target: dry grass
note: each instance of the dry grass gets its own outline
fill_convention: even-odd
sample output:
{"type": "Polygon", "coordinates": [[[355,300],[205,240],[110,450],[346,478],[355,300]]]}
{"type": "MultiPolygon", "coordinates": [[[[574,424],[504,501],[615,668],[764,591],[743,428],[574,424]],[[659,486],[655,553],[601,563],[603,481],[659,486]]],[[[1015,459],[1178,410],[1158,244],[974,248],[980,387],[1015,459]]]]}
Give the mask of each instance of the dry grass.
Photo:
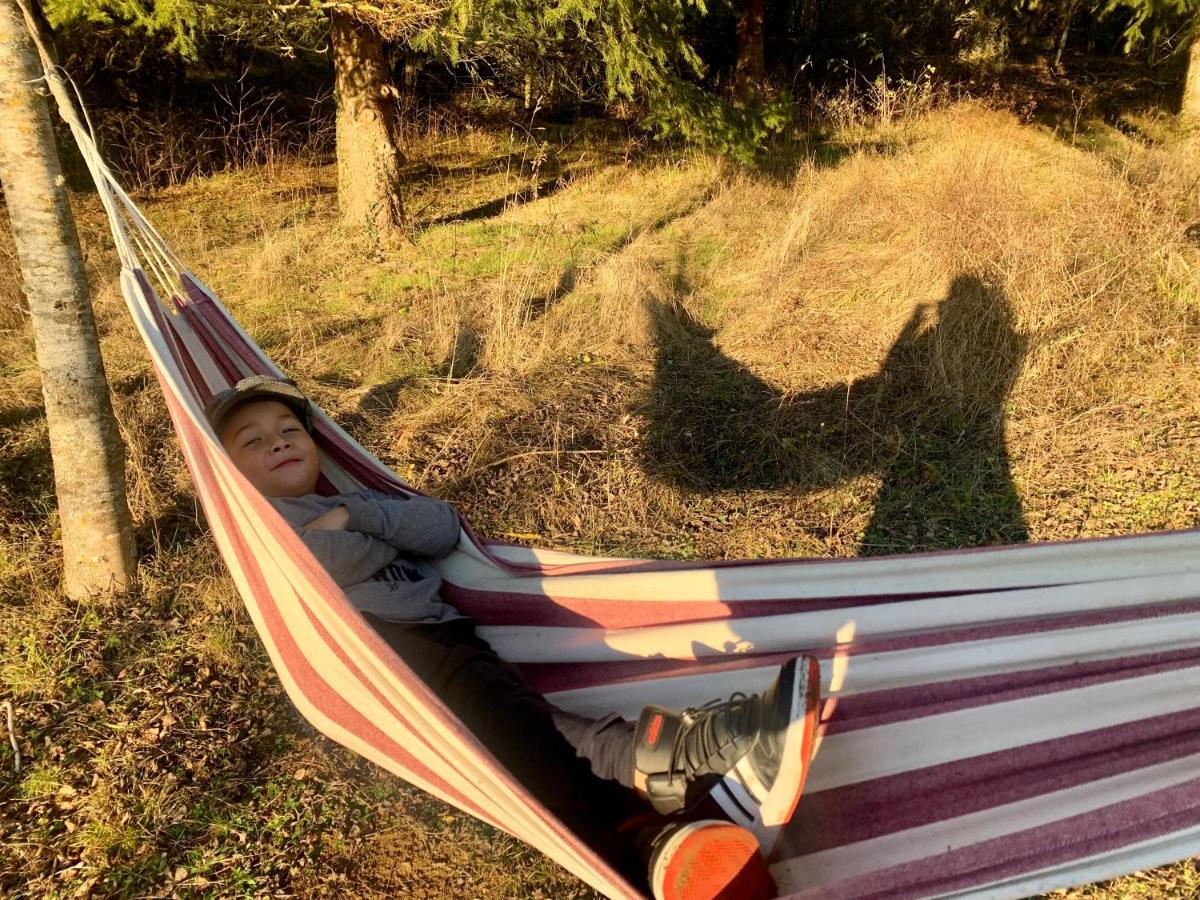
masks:
{"type": "MultiPolygon", "coordinates": [[[[1196,239],[1198,156],[1186,135],[1101,131],[1060,138],[978,105],[912,105],[875,129],[860,110],[821,144],[792,148],[785,176],[733,173],[711,159],[629,162],[626,148],[608,142],[599,152],[563,138],[555,155],[522,136],[473,135],[458,147],[427,144],[409,203],[423,225],[412,242],[375,252],[335,228],[330,170],[293,166],[224,175],[146,198],[148,211],[271,353],[370,448],[417,485],[455,501],[480,530],[568,548],[669,556],[836,555],[1195,526],[1200,492],[1197,336],[1200,329],[1196,239]]],[[[96,210],[82,197],[80,210],[118,414],[129,444],[131,493],[142,551],[140,593],[119,605],[68,606],[56,598],[53,497],[37,379],[10,265],[0,265],[0,348],[1,670],[5,695],[15,700],[28,769],[0,774],[0,885],[12,896],[328,896],[588,896],[587,890],[535,854],[399,784],[315,736],[287,704],[204,532],[148,366],[114,293],[112,257],[96,210]]],[[[1195,868],[1184,863],[1071,896],[1194,896],[1195,868]]]]}

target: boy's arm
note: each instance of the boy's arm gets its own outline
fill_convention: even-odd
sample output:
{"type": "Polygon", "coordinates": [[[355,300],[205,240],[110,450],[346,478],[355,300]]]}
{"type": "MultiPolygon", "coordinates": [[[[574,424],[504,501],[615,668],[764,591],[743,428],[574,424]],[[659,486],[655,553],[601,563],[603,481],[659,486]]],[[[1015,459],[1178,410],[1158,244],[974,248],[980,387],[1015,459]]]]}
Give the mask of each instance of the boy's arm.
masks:
{"type": "Polygon", "coordinates": [[[429,558],[439,558],[449,553],[458,543],[461,527],[457,513],[451,505],[432,498],[415,496],[405,499],[391,497],[375,491],[345,496],[344,504],[348,512],[346,528],[379,538],[404,555],[429,558]]]}
{"type": "Polygon", "coordinates": [[[356,530],[348,530],[328,521],[340,518],[336,511],[341,510],[345,516],[345,507],[336,507],[296,531],[316,558],[341,588],[364,581],[396,559],[399,554],[396,549],[380,539],[356,530]]]}
{"type": "Polygon", "coordinates": [[[309,529],[328,529],[332,530],[345,529],[348,523],[348,511],[344,505],[340,505],[326,511],[302,527],[309,529]]]}

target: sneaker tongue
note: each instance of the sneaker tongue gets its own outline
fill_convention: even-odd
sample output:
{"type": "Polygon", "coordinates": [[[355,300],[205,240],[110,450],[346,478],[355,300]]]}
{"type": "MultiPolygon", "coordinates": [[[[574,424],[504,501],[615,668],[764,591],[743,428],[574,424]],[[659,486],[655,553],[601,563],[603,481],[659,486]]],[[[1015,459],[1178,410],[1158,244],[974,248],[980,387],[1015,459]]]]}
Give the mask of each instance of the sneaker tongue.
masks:
{"type": "Polygon", "coordinates": [[[759,732],[760,705],[757,697],[727,701],[699,711],[684,736],[683,756],[688,775],[723,775],[753,748],[759,732]]]}

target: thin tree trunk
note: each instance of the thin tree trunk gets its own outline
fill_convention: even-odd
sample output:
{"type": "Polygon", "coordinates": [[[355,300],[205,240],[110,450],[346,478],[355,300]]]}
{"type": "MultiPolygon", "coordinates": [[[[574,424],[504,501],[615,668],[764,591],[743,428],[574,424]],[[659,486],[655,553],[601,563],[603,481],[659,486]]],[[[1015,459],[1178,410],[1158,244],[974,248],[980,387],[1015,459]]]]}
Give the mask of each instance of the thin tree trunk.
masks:
{"type": "Polygon", "coordinates": [[[737,60],[735,70],[735,91],[742,96],[747,96],[761,84],[765,77],[764,32],[765,8],[765,0],[743,0],[736,27],[737,47],[737,60]]]}
{"type": "Polygon", "coordinates": [[[65,593],[74,598],[128,587],[134,575],[134,547],[124,482],[124,450],[111,406],[76,230],[69,204],[46,105],[35,84],[42,74],[15,0],[0,0],[0,177],[28,300],[42,381],[62,535],[65,593]]]}
{"type": "Polygon", "coordinates": [[[403,62],[403,77],[402,81],[404,93],[408,95],[410,99],[415,97],[418,83],[418,79],[423,63],[423,58],[413,52],[409,52],[404,55],[403,62]]]}
{"type": "Polygon", "coordinates": [[[1045,36],[1046,30],[1046,21],[1054,5],[1045,0],[1031,3],[1027,0],[1022,10],[1024,17],[1020,33],[1020,43],[1023,48],[1033,46],[1039,54],[1046,50],[1045,36]]]}
{"type": "Polygon", "coordinates": [[[1200,125],[1200,24],[1198,24],[1189,47],[1184,89],[1181,106],[1181,117],[1184,121],[1200,125]]]}
{"type": "Polygon", "coordinates": [[[333,11],[331,15],[331,43],[335,74],[336,124],[339,206],[344,220],[352,226],[365,228],[376,236],[384,236],[404,225],[404,212],[399,187],[399,175],[403,158],[396,145],[393,100],[396,93],[384,58],[382,38],[376,30],[341,12],[333,11]]]}
{"type": "Polygon", "coordinates": [[[1058,44],[1053,66],[1056,71],[1060,69],[1062,59],[1068,40],[1070,29],[1076,6],[1076,0],[1067,0],[1064,17],[1063,27],[1058,44]]]}

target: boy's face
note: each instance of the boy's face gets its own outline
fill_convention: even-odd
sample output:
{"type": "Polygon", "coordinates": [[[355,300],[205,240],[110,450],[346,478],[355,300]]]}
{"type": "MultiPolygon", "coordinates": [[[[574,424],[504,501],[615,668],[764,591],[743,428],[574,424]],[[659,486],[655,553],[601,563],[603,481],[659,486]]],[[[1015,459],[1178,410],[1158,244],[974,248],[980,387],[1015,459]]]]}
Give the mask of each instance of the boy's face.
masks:
{"type": "Polygon", "coordinates": [[[268,497],[297,497],[315,492],[320,464],[317,447],[294,412],[283,403],[272,400],[251,401],[236,409],[224,424],[218,436],[236,466],[258,490],[268,497]]]}

